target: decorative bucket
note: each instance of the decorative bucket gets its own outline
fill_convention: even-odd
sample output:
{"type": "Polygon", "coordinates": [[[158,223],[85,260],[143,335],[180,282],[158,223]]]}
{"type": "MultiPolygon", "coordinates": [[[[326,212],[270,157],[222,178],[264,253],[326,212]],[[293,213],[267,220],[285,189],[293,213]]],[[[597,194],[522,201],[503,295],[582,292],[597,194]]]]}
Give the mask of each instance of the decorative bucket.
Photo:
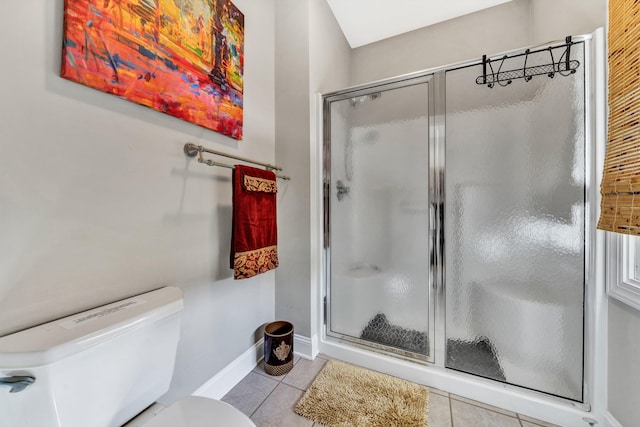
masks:
{"type": "Polygon", "coordinates": [[[293,368],[293,343],[294,327],[292,323],[285,321],[276,321],[266,324],[264,334],[264,365],[266,373],[277,376],[286,374],[293,368]]]}

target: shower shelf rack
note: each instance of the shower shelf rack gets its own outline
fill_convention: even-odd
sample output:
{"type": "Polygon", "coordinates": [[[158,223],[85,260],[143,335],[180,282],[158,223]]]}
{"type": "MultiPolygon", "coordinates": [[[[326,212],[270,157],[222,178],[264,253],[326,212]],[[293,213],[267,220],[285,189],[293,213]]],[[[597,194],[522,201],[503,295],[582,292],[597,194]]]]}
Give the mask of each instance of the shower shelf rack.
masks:
{"type": "MultiPolygon", "coordinates": [[[[268,170],[275,171],[281,171],[284,169],[278,166],[233,155],[214,150],[211,150],[201,146],[191,143],[186,143],[184,146],[184,153],[189,157],[193,157],[198,156],[198,162],[203,163],[209,166],[215,166],[234,169],[234,165],[219,162],[208,159],[204,159],[202,153],[204,152],[215,155],[229,158],[265,167],[268,170]]],[[[279,174],[276,172],[276,177],[285,180],[291,180],[289,176],[279,174]]]]}
{"type": "Polygon", "coordinates": [[[523,78],[527,82],[531,80],[533,76],[546,75],[551,78],[558,74],[566,76],[575,73],[580,65],[579,61],[570,59],[571,47],[574,43],[571,36],[566,36],[564,44],[559,45],[536,50],[527,49],[524,53],[513,55],[506,55],[493,61],[484,54],[482,58],[483,74],[476,78],[476,84],[481,85],[486,85],[492,89],[496,83],[502,86],[507,86],[514,80],[523,78]],[[527,67],[528,55],[547,51],[551,58],[551,63],[543,65],[539,65],[527,67]],[[516,69],[505,71],[500,71],[505,61],[505,60],[520,57],[525,56],[523,67],[516,69]],[[560,56],[558,62],[555,62],[553,51],[557,49],[564,49],[564,51],[560,56]],[[497,72],[494,71],[492,63],[500,60],[500,64],[497,72]],[[490,72],[486,71],[489,66],[490,72]]]}

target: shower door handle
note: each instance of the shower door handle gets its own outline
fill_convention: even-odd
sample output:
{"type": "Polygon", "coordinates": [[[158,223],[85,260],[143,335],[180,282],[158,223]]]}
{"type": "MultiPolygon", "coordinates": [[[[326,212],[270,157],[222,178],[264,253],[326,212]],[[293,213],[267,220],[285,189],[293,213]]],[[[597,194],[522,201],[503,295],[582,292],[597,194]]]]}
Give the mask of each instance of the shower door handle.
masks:
{"type": "Polygon", "coordinates": [[[28,376],[16,376],[12,377],[4,377],[0,378],[0,386],[6,386],[10,387],[9,393],[15,393],[20,392],[24,390],[30,386],[35,382],[35,378],[28,376]]]}
{"type": "Polygon", "coordinates": [[[344,184],[343,180],[338,180],[336,184],[337,194],[338,201],[341,201],[344,197],[350,193],[350,187],[344,184]]]}

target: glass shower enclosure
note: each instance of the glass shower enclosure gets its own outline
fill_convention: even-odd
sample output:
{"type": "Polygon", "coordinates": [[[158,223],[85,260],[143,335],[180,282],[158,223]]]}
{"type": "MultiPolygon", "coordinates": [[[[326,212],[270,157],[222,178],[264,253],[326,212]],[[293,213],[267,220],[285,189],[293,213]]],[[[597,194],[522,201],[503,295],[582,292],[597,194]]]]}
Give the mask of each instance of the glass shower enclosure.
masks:
{"type": "MultiPolygon", "coordinates": [[[[588,240],[586,215],[587,159],[585,128],[585,42],[571,44],[571,59],[581,64],[574,73],[561,72],[496,84],[492,88],[477,82],[487,65],[480,62],[411,75],[324,95],[324,148],[326,299],[326,335],[331,339],[442,369],[449,369],[583,403],[585,271],[588,240]]],[[[542,66],[549,62],[549,53],[527,55],[528,66],[542,66]]],[[[522,57],[503,61],[503,69],[522,68],[522,57]]]]}

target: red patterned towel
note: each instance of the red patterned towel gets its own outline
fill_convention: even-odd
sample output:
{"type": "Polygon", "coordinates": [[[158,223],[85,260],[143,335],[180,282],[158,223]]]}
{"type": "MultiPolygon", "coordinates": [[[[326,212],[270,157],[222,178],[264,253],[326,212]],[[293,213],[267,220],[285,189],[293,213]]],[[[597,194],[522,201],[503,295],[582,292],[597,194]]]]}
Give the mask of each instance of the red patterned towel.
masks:
{"type": "Polygon", "coordinates": [[[233,217],[231,251],[230,262],[234,272],[234,279],[245,279],[278,267],[276,208],[276,194],[277,190],[276,177],[274,172],[236,164],[233,173],[233,217]]]}

